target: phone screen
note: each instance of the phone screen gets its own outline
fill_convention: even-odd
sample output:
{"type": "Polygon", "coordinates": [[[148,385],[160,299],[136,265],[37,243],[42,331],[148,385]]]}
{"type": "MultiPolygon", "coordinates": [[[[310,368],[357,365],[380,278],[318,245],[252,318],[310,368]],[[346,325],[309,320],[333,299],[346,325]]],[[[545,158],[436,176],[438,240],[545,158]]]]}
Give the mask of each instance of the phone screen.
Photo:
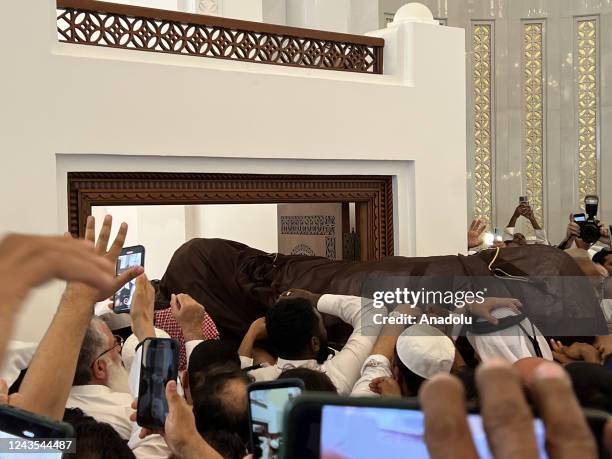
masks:
{"type": "Polygon", "coordinates": [[[249,390],[249,396],[253,449],[254,458],[264,458],[262,459],[277,458],[281,441],[283,417],[285,408],[288,402],[302,393],[301,387],[277,387],[275,388],[264,388],[260,390],[249,390]]]}
{"type": "Polygon", "coordinates": [[[165,388],[168,381],[177,379],[178,373],[178,346],[175,340],[163,338],[146,339],[143,343],[137,411],[137,422],[139,426],[151,428],[163,427],[169,410],[167,400],[165,396],[165,388]]]}
{"type": "MultiPolygon", "coordinates": [[[[117,276],[130,268],[137,266],[144,266],[144,248],[140,246],[124,248],[117,260],[116,270],[117,276]]],[[[135,278],[133,280],[127,283],[115,294],[114,303],[114,313],[129,313],[131,306],[133,297],[135,290],[135,278]]]]}
{"type": "MultiPolygon", "coordinates": [[[[413,459],[425,459],[429,457],[424,437],[424,415],[422,411],[376,407],[363,407],[327,405],[322,406],[320,438],[320,458],[325,459],[349,458],[356,459],[395,457],[409,457],[413,459]]],[[[468,421],[480,459],[494,458],[488,447],[481,416],[477,414],[469,414],[468,421]]],[[[535,419],[534,425],[541,458],[546,458],[544,425],[541,420],[535,419]]]]}

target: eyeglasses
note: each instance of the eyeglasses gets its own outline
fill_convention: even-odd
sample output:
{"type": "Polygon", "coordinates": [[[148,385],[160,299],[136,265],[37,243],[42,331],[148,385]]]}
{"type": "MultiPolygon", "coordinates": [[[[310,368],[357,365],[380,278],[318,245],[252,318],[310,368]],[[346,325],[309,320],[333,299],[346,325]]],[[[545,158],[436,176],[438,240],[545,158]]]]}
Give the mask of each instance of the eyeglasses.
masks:
{"type": "Polygon", "coordinates": [[[110,352],[119,346],[120,350],[122,349],[124,342],[123,338],[122,337],[117,335],[113,335],[115,340],[115,344],[110,348],[104,351],[95,358],[92,362],[90,366],[94,366],[92,365],[100,358],[107,353],[110,352]]]}

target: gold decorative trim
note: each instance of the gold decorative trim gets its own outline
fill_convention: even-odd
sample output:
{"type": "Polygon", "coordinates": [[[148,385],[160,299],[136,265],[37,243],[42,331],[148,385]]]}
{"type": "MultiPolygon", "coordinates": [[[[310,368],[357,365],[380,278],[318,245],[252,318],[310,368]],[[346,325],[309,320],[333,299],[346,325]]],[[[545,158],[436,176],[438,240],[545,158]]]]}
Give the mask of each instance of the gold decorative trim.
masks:
{"type": "Polygon", "coordinates": [[[524,180],[526,193],[535,216],[539,223],[543,225],[544,181],[544,80],[543,74],[544,64],[544,22],[525,22],[522,29],[523,33],[523,46],[522,53],[523,63],[522,82],[524,139],[523,137],[524,159],[524,180]]]}
{"type": "Polygon", "coordinates": [[[597,20],[593,18],[578,19],[576,27],[577,50],[577,78],[576,83],[577,87],[578,139],[578,178],[579,202],[583,203],[585,195],[598,193],[598,83],[598,52],[597,45],[598,39],[597,20]]]}
{"type": "Polygon", "coordinates": [[[478,218],[491,226],[493,220],[492,209],[492,196],[493,192],[492,179],[493,139],[492,83],[493,51],[492,24],[474,23],[472,27],[472,75],[473,97],[474,131],[474,160],[473,169],[474,205],[473,213],[474,218],[478,218]]]}

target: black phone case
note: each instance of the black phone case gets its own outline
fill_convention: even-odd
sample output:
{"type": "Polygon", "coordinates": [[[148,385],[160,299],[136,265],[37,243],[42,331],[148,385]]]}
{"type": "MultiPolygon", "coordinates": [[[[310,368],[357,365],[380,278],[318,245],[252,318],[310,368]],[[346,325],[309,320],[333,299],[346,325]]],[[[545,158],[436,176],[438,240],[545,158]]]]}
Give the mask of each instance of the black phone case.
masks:
{"type": "MultiPolygon", "coordinates": [[[[144,267],[145,263],[145,248],[141,244],[136,246],[126,247],[122,249],[120,256],[124,255],[130,251],[137,253],[141,253],[141,266],[144,267]]],[[[118,309],[116,306],[116,302],[118,291],[113,296],[113,313],[128,313],[131,309],[131,304],[127,310],[122,309],[124,308],[118,309]]],[[[116,275],[118,274],[119,266],[119,262],[117,259],[116,268],[116,275]]]]}
{"type": "Polygon", "coordinates": [[[46,417],[8,405],[0,405],[0,431],[22,438],[37,439],[54,438],[52,439],[72,438],[75,434],[72,425],[64,422],[58,422],[46,417]],[[35,437],[25,437],[23,434],[24,430],[33,433],[35,437]]]}
{"type": "Polygon", "coordinates": [[[167,338],[147,338],[141,343],[142,349],[142,353],[140,365],[140,373],[139,390],[137,408],[137,425],[151,429],[163,428],[168,409],[167,402],[165,396],[165,387],[168,381],[177,379],[178,375],[179,356],[178,351],[178,344],[175,340],[167,338]],[[152,341],[168,343],[172,352],[172,367],[167,369],[162,368],[159,373],[163,372],[164,376],[162,380],[156,381],[155,365],[159,365],[158,361],[151,367],[144,366],[144,363],[148,357],[149,348],[152,341]]]}
{"type": "Polygon", "coordinates": [[[255,436],[253,424],[253,419],[251,409],[250,393],[253,391],[266,390],[281,388],[298,387],[303,391],[305,390],[304,385],[302,380],[294,378],[288,378],[286,379],[267,381],[260,381],[251,383],[247,388],[247,399],[248,403],[249,425],[250,449],[253,454],[254,459],[259,459],[261,456],[256,453],[255,448],[255,436]]]}

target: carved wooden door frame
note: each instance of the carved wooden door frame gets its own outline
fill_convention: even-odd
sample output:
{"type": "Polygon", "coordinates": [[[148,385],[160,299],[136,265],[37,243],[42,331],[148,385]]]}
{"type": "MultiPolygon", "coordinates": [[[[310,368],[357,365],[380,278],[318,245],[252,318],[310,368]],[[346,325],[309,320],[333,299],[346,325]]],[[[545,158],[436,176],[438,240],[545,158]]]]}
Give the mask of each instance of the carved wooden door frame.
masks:
{"type": "Polygon", "coordinates": [[[250,204],[254,203],[329,202],[356,202],[356,224],[360,239],[362,260],[377,259],[394,254],[393,225],[393,197],[391,176],[318,175],[252,174],[151,173],[131,172],[68,172],[68,217],[69,231],[75,236],[83,236],[87,217],[93,206],[142,205],[250,204]]]}

